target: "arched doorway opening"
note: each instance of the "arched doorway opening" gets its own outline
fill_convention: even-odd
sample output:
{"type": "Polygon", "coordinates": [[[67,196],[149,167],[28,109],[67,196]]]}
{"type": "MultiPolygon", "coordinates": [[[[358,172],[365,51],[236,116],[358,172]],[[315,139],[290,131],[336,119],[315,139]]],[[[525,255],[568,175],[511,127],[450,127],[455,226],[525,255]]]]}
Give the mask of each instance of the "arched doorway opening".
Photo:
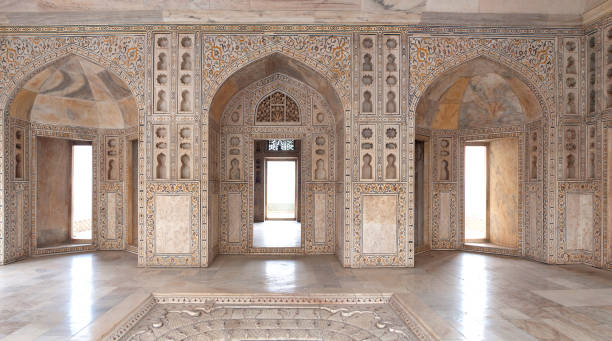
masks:
{"type": "Polygon", "coordinates": [[[447,71],[434,80],[420,98],[416,109],[415,174],[415,244],[417,251],[431,249],[461,249],[512,255],[534,255],[541,246],[542,222],[536,212],[541,212],[541,194],[543,170],[542,135],[546,122],[538,99],[522,76],[510,68],[488,58],[478,57],[447,71]]]}
{"type": "Polygon", "coordinates": [[[213,253],[228,254],[334,254],[337,248],[338,234],[342,233],[344,205],[343,191],[344,177],[344,142],[345,138],[343,108],[336,91],[326,78],[305,64],[279,53],[273,53],[247,65],[230,76],[219,88],[211,103],[209,117],[209,228],[213,253]],[[280,246],[258,242],[256,224],[272,219],[269,186],[280,180],[269,174],[272,161],[295,161],[295,215],[289,218],[299,224],[298,243],[280,246]]]}
{"type": "Polygon", "coordinates": [[[137,125],[139,112],[136,100],[127,84],[116,75],[98,64],[76,54],[68,54],[33,72],[16,92],[9,107],[8,127],[10,164],[9,187],[16,210],[10,222],[13,242],[10,246],[14,253],[11,257],[24,257],[31,254],[49,254],[104,249],[137,249],[137,157],[137,125]]]}

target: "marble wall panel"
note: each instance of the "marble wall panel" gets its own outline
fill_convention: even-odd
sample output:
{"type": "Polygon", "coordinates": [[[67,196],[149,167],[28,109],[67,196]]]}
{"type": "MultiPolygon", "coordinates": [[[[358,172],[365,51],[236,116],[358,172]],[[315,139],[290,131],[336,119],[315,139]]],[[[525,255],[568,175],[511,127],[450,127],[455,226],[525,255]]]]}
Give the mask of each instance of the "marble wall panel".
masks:
{"type": "Polygon", "coordinates": [[[228,193],[227,197],[228,213],[228,243],[239,243],[241,239],[241,228],[243,224],[242,220],[242,216],[238,214],[233,214],[242,211],[242,206],[241,193],[228,193]]]}
{"type": "Polygon", "coordinates": [[[155,206],[156,210],[155,215],[155,250],[156,254],[185,254],[191,251],[190,246],[191,225],[190,198],[189,194],[178,195],[170,194],[155,194],[155,206]]]}
{"type": "Polygon", "coordinates": [[[101,184],[100,211],[100,217],[99,221],[100,225],[98,240],[99,248],[107,250],[119,250],[124,249],[126,241],[124,230],[123,211],[124,203],[123,186],[119,183],[107,183],[101,184]]]}
{"type": "Polygon", "coordinates": [[[606,206],[607,214],[607,234],[606,232],[607,240],[607,261],[609,268],[612,263],[612,200],[612,128],[608,127],[607,129],[607,173],[606,171],[607,177],[607,208],[606,206]]]}
{"type": "Polygon", "coordinates": [[[354,240],[353,249],[353,267],[384,266],[412,266],[414,262],[413,254],[414,236],[413,227],[407,225],[406,206],[406,189],[404,184],[355,184],[353,192],[353,206],[355,210],[353,236],[354,240]]]}
{"type": "Polygon", "coordinates": [[[219,189],[219,182],[209,182],[209,193],[208,206],[210,209],[208,216],[208,220],[207,225],[202,227],[208,229],[209,248],[208,261],[209,263],[213,261],[216,256],[219,252],[219,244],[220,214],[219,189]]]}
{"type": "Polygon", "coordinates": [[[363,195],[363,213],[362,232],[363,254],[395,254],[397,250],[398,210],[398,195],[363,195]]]}
{"type": "Polygon", "coordinates": [[[31,242],[30,237],[31,233],[28,222],[29,218],[29,203],[27,202],[28,194],[28,186],[24,184],[13,184],[14,188],[9,195],[10,205],[8,221],[9,227],[6,235],[8,247],[6,251],[6,262],[11,262],[22,259],[30,254],[30,246],[31,242]]]}
{"type": "Polygon", "coordinates": [[[602,214],[600,186],[598,182],[561,182],[559,186],[558,218],[559,222],[559,238],[557,250],[559,263],[584,263],[597,266],[601,266],[602,255],[601,250],[602,233],[601,228],[601,220],[602,214]]]}
{"type": "Polygon", "coordinates": [[[153,183],[147,184],[146,195],[146,230],[146,266],[200,266],[200,247],[199,183],[190,183],[182,182],[177,184],[153,183]]]}
{"type": "Polygon", "coordinates": [[[566,245],[567,251],[573,251],[582,250],[591,252],[593,247],[593,194],[567,193],[567,208],[566,229],[566,245]]]}
{"type": "MultiPolygon", "coordinates": [[[[208,163],[202,162],[202,170],[207,170],[208,174],[208,190],[207,215],[208,221],[204,220],[202,225],[203,233],[207,230],[208,254],[205,261],[202,265],[209,266],[220,251],[220,228],[221,224],[220,183],[220,141],[219,126],[217,122],[213,120],[209,120],[208,134],[209,142],[208,150],[202,150],[208,163]]],[[[196,140],[193,144],[197,144],[200,141],[196,140]]],[[[194,174],[197,178],[200,174],[194,174]]]]}
{"type": "Polygon", "coordinates": [[[117,193],[107,193],[106,198],[107,209],[106,212],[106,237],[109,239],[117,239],[118,236],[120,236],[120,231],[117,230],[121,227],[117,225],[117,212],[116,208],[117,202],[117,193]]]}
{"type": "Polygon", "coordinates": [[[451,194],[448,192],[441,192],[440,195],[440,202],[439,213],[440,211],[438,230],[438,238],[441,240],[446,240],[450,239],[451,235],[451,194]]]}
{"type": "Polygon", "coordinates": [[[220,204],[221,207],[220,212],[220,253],[225,254],[245,253],[247,249],[247,239],[248,233],[247,229],[249,216],[248,187],[247,183],[221,183],[220,204]]]}
{"type": "Polygon", "coordinates": [[[327,239],[327,207],[330,203],[327,203],[327,195],[324,193],[316,193],[314,196],[314,210],[315,214],[313,230],[314,230],[314,243],[324,243],[327,239]]]}
{"type": "Polygon", "coordinates": [[[346,212],[345,207],[344,187],[342,183],[338,183],[334,185],[335,199],[335,205],[334,209],[335,215],[335,243],[334,245],[337,258],[343,266],[350,266],[350,258],[344,256],[349,253],[350,239],[346,236],[347,232],[350,236],[350,231],[345,231],[344,221],[346,212]]]}
{"type": "Polygon", "coordinates": [[[432,193],[432,249],[451,249],[456,247],[457,239],[457,193],[456,184],[442,184],[434,183],[432,193]]]}
{"type": "Polygon", "coordinates": [[[15,238],[15,244],[19,247],[24,248],[24,235],[26,231],[24,231],[25,227],[24,221],[25,201],[24,203],[25,198],[25,194],[22,190],[16,193],[15,202],[15,232],[14,230],[15,238]]]}
{"type": "Polygon", "coordinates": [[[337,212],[334,206],[336,202],[335,184],[331,183],[307,183],[305,197],[305,214],[303,222],[305,222],[305,244],[305,252],[309,254],[333,254],[336,248],[335,241],[337,234],[335,233],[337,212]]]}
{"type": "Polygon", "coordinates": [[[541,185],[537,184],[527,184],[525,212],[525,227],[526,231],[525,242],[525,255],[530,258],[539,259],[543,258],[543,247],[542,214],[542,194],[541,185]]]}
{"type": "Polygon", "coordinates": [[[127,139],[126,144],[126,169],[125,175],[126,203],[125,218],[126,232],[126,238],[125,242],[128,247],[138,247],[138,188],[138,140],[133,138],[133,136],[127,139]]]}

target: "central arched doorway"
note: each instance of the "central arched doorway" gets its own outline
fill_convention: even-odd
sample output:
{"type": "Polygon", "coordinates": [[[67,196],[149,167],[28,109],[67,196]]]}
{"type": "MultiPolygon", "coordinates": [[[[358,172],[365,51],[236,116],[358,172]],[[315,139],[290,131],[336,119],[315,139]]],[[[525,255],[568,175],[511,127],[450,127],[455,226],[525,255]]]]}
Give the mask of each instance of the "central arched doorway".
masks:
{"type": "Polygon", "coordinates": [[[209,228],[211,241],[220,254],[334,254],[344,211],[343,189],[344,169],[344,123],[342,105],[336,93],[325,77],[304,64],[280,53],[274,53],[247,65],[230,76],[219,88],[211,104],[209,116],[209,228]],[[295,200],[280,203],[291,208],[281,215],[272,200],[275,189],[284,193],[287,199],[293,194],[295,200]],[[290,167],[279,173],[272,173],[273,167],[290,167]],[[277,240],[285,235],[289,240],[277,240]],[[274,237],[272,242],[266,242],[270,236],[274,237]],[[294,183],[293,191],[285,191],[292,187],[294,183]]]}

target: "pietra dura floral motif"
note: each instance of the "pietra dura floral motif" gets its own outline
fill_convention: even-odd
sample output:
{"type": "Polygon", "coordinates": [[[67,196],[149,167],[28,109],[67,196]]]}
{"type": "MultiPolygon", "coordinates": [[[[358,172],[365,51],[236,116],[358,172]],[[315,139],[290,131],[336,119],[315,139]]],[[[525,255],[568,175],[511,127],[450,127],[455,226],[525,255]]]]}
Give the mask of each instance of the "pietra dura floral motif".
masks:
{"type": "Polygon", "coordinates": [[[475,250],[528,257],[550,263],[582,262],[596,266],[609,265],[607,234],[607,152],[605,128],[612,121],[610,55],[612,19],[604,18],[584,28],[462,27],[415,25],[150,25],[110,26],[0,27],[0,107],[4,115],[1,125],[0,182],[0,264],[15,261],[31,255],[126,247],[128,206],[127,134],[138,137],[136,180],[139,266],[209,266],[217,252],[248,253],[249,249],[253,197],[249,189],[254,169],[249,156],[255,138],[303,138],[304,215],[315,210],[308,203],[326,196],[326,221],[304,216],[304,224],[327,224],[325,239],[313,229],[304,231],[305,246],[289,253],[336,253],[346,267],[385,266],[412,266],[415,207],[414,137],[417,130],[431,142],[429,196],[431,249],[464,249],[462,213],[462,144],[470,136],[485,140],[510,133],[519,139],[519,248],[510,252],[500,249],[475,250]],[[94,240],[87,246],[40,248],[36,246],[36,136],[94,140],[94,240]],[[51,111],[43,123],[30,113],[45,107],[45,94],[33,96],[31,89],[54,89],[54,95],[63,98],[86,94],[88,86],[102,100],[92,105],[101,107],[112,102],[130,102],[137,117],[122,117],[125,126],[100,126],[87,120],[90,112],[81,106],[69,107],[56,122],[51,111]],[[232,243],[223,227],[215,231],[213,216],[221,210],[220,225],[227,223],[227,193],[237,193],[242,204],[239,239],[232,243]],[[179,229],[189,228],[188,238],[170,239],[163,227],[171,228],[159,214],[156,202],[176,206],[182,220],[179,229]],[[235,74],[258,86],[250,101],[232,102],[225,83],[235,74]],[[274,76],[260,73],[241,74],[247,66],[278,53],[287,61],[274,76]],[[367,221],[374,206],[390,212],[395,205],[395,245],[378,239],[380,228],[392,234],[391,220],[367,221]],[[417,109],[420,104],[432,106],[427,93],[433,88],[440,93],[436,117],[435,126],[423,126],[417,109]],[[489,70],[439,87],[438,81],[485,59],[489,70]],[[46,75],[52,66],[76,79],[69,87],[61,87],[63,77],[46,75]],[[274,85],[296,79],[310,81],[313,74],[321,77],[316,81],[289,89],[274,85]],[[567,208],[580,211],[590,224],[574,226],[567,208]],[[571,229],[582,230],[591,225],[592,243],[583,243],[571,229]],[[455,127],[443,115],[464,110],[455,127]],[[225,95],[227,106],[215,109],[214,102],[225,95]],[[70,68],[80,65],[85,78],[69,72],[70,68]],[[208,202],[219,194],[220,204],[208,202]],[[239,137],[237,146],[230,146],[233,137],[239,137]],[[262,120],[255,119],[258,103],[262,120]],[[117,222],[109,231],[109,217],[117,222]],[[315,89],[318,96],[303,95],[315,89]]]}
{"type": "Polygon", "coordinates": [[[214,91],[215,85],[219,84],[232,73],[236,71],[235,67],[242,64],[245,59],[254,60],[253,56],[262,56],[278,51],[283,52],[303,62],[316,70],[319,70],[341,88],[341,97],[350,91],[350,83],[351,79],[350,70],[350,37],[340,35],[269,35],[253,34],[251,35],[205,35],[202,42],[203,64],[203,88],[205,92],[205,97],[211,98],[215,94],[208,91],[214,91]]]}

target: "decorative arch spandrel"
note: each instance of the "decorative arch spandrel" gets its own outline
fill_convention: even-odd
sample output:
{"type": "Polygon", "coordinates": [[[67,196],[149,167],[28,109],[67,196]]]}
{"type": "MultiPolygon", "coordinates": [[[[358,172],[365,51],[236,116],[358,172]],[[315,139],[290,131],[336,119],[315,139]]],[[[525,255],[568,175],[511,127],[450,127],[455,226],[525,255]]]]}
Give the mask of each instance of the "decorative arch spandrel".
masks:
{"type": "Polygon", "coordinates": [[[145,77],[145,35],[115,35],[113,36],[65,36],[33,37],[0,37],[0,88],[6,89],[0,95],[0,108],[9,108],[16,93],[30,78],[55,61],[72,54],[81,57],[102,67],[112,72],[124,82],[129,88],[136,100],[139,110],[144,109],[145,77]]]}
{"type": "Polygon", "coordinates": [[[517,73],[520,78],[531,90],[539,101],[544,116],[548,118],[550,113],[554,113],[555,90],[555,74],[554,39],[481,38],[415,37],[410,39],[410,72],[409,91],[410,95],[409,114],[413,117],[417,105],[425,91],[442,75],[461,65],[478,58],[486,58],[508,68],[517,73]]]}

